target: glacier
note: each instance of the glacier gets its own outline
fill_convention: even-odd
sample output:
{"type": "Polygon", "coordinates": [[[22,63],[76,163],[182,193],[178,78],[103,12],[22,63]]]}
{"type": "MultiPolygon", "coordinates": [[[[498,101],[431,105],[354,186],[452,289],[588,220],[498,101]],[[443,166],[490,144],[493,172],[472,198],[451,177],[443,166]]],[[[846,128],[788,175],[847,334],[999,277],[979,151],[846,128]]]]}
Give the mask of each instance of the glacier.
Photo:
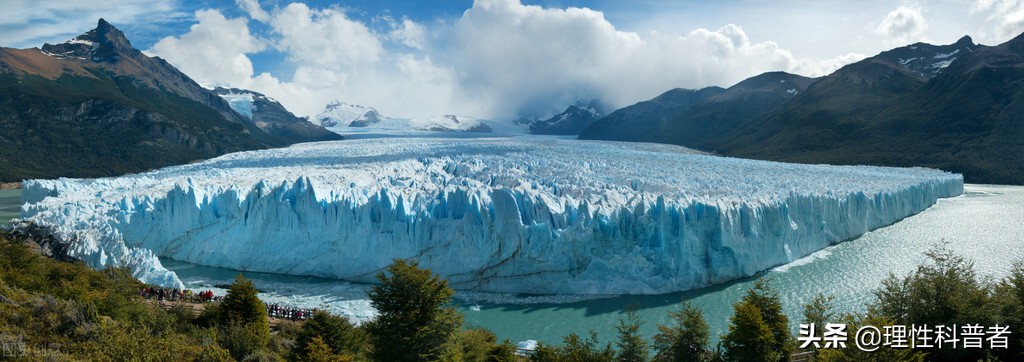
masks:
{"type": "Polygon", "coordinates": [[[713,156],[670,145],[575,140],[526,136],[465,139],[425,138],[367,139],[301,144],[287,148],[235,153],[198,163],[114,178],[33,180],[23,182],[21,219],[11,225],[36,225],[69,244],[68,253],[94,267],[127,266],[144,282],[182,286],[176,275],[159,264],[158,256],[209,266],[369,282],[395,258],[411,259],[443,276],[457,289],[496,292],[551,294],[652,294],[687,290],[750,276],[923,211],[939,199],[963,193],[963,176],[933,169],[791,164],[713,156]]]}

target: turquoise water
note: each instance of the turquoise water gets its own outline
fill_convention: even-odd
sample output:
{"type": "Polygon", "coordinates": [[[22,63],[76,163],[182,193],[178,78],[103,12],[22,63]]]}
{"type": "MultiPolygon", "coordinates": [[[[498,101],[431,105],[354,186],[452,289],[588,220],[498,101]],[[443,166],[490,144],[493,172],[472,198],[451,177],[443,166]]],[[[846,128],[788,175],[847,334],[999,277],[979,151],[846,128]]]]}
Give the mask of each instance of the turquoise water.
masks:
{"type": "MultiPolygon", "coordinates": [[[[479,293],[458,293],[459,304],[468,325],[483,326],[512,341],[535,340],[557,343],[570,332],[596,331],[602,339],[609,340],[615,336],[615,324],[627,306],[635,304],[644,323],[642,332],[649,336],[655,334],[655,323],[667,323],[667,314],[682,300],[687,300],[702,310],[714,336],[725,334],[732,307],[757,278],[770,278],[781,296],[785,311],[794,322],[799,319],[802,306],[819,292],[835,296],[836,305],[843,311],[860,311],[872,298],[872,292],[890,272],[903,276],[925,260],[923,252],[940,243],[947,243],[952,250],[974,261],[980,275],[995,278],[1004,277],[1012,261],[1024,258],[1024,187],[1010,186],[966,185],[964,196],[941,200],[932,208],[887,227],[873,231],[854,240],[835,245],[787,265],[748,279],[694,291],[652,296],[622,296],[557,303],[562,297],[519,296],[479,293]]],[[[337,313],[362,318],[371,316],[363,293],[368,286],[326,279],[254,273],[246,273],[265,292],[264,297],[277,302],[329,309],[337,313]]],[[[237,271],[165,260],[165,265],[176,272],[189,287],[200,288],[229,283],[237,271]]]]}
{"type": "Polygon", "coordinates": [[[20,199],[21,189],[15,189],[13,190],[0,190],[0,224],[5,224],[12,219],[19,217],[20,213],[20,199]]]}

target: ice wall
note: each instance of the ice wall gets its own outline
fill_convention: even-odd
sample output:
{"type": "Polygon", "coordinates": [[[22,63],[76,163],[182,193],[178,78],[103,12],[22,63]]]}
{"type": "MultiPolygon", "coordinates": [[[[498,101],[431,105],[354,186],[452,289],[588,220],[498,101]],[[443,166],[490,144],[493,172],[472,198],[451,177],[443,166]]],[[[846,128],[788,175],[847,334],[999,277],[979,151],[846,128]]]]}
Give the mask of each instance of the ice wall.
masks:
{"type": "Polygon", "coordinates": [[[962,176],[935,170],[850,166],[798,165],[707,156],[674,146],[528,138],[464,140],[412,139],[343,141],[227,155],[207,162],[119,178],[88,180],[35,180],[24,183],[22,217],[75,243],[74,253],[93,266],[128,265],[145,281],[167,284],[179,283],[174,275],[161,267],[153,254],[200,264],[246,270],[368,281],[395,258],[412,259],[442,275],[456,288],[499,292],[572,294],[661,293],[701,287],[751,275],[920,212],[941,198],[962,194],[962,176]]]}

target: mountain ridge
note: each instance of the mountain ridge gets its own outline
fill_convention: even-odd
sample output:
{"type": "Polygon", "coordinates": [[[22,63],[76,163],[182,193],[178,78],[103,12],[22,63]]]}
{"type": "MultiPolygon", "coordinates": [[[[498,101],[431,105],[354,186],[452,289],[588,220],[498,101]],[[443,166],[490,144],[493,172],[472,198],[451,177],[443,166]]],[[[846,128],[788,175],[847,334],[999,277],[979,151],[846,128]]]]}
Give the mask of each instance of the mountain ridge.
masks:
{"type": "Polygon", "coordinates": [[[689,109],[677,111],[672,121],[662,121],[663,126],[638,132],[634,129],[597,126],[608,123],[608,117],[597,122],[582,134],[580,138],[671,143],[728,156],[788,162],[933,167],[963,174],[967,182],[1012,184],[1024,184],[1024,145],[1019,140],[1024,138],[1024,71],[1024,39],[1023,35],[996,46],[977,45],[968,35],[949,45],[917,43],[888,50],[841,68],[831,74],[814,80],[804,91],[772,106],[757,110],[749,103],[735,103],[732,107],[712,108],[712,96],[689,109]],[[739,120],[729,115],[746,111],[746,118],[739,120]],[[695,118],[713,120],[705,123],[694,122],[695,118]]]}
{"type": "Polygon", "coordinates": [[[18,181],[29,178],[80,177],[101,177],[137,172],[209,158],[232,152],[288,145],[295,140],[268,133],[233,110],[224,99],[203,87],[159,57],[149,57],[133,47],[123,33],[101,18],[95,28],[66,42],[25,49],[0,48],[0,181],[18,181]]]}

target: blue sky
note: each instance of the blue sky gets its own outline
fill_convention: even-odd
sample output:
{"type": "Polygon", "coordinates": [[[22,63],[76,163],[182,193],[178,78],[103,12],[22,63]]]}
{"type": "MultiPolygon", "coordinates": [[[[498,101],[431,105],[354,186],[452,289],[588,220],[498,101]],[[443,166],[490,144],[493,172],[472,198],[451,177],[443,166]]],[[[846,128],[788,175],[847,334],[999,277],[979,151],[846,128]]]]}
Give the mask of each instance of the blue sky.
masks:
{"type": "Polygon", "coordinates": [[[514,117],[520,110],[556,111],[578,100],[598,98],[616,107],[651,98],[673,87],[727,86],[761,72],[781,70],[809,76],[825,75],[841,66],[891,48],[919,41],[947,44],[969,34],[980,44],[998,44],[1024,31],[1024,0],[852,1],[731,0],[719,1],[680,1],[658,0],[621,1],[533,0],[421,1],[409,0],[359,1],[291,0],[153,1],[146,0],[68,1],[10,0],[0,18],[0,46],[24,48],[65,40],[93,28],[101,16],[125,32],[134,45],[152,55],[163,57],[199,82],[253,89],[275,97],[298,115],[313,116],[333,99],[375,107],[385,115],[408,116],[454,113],[491,118],[514,117]]]}

